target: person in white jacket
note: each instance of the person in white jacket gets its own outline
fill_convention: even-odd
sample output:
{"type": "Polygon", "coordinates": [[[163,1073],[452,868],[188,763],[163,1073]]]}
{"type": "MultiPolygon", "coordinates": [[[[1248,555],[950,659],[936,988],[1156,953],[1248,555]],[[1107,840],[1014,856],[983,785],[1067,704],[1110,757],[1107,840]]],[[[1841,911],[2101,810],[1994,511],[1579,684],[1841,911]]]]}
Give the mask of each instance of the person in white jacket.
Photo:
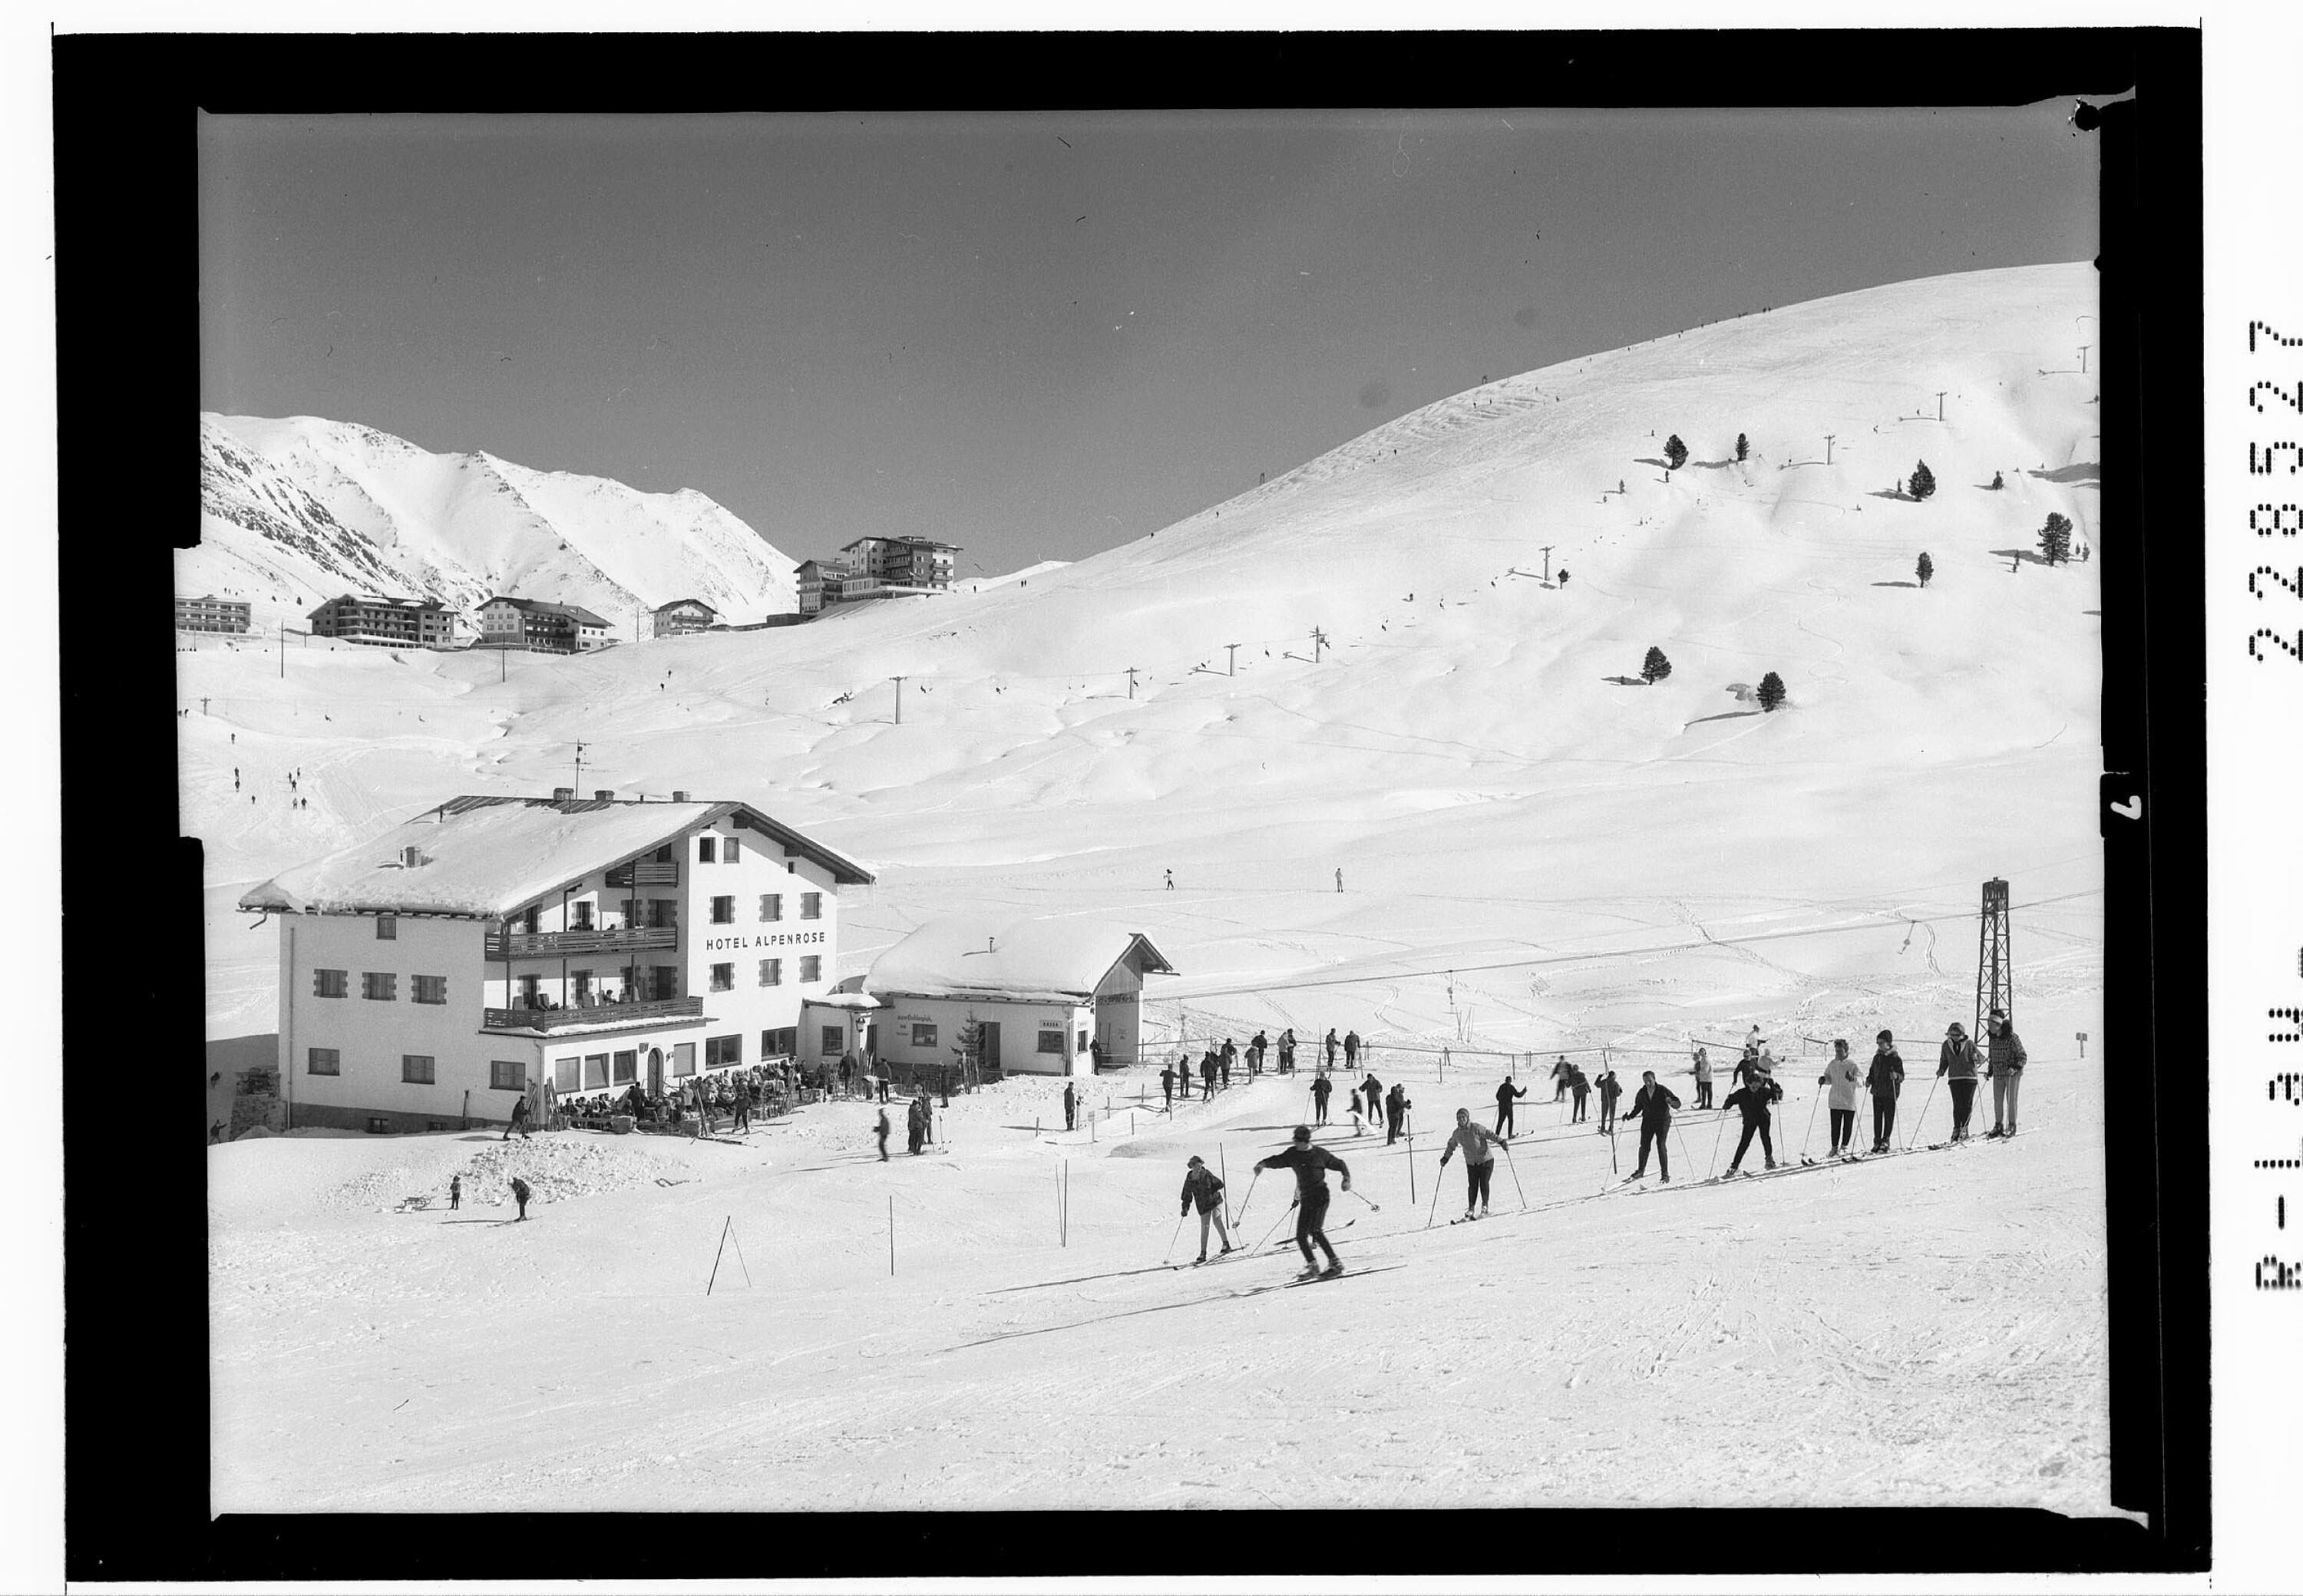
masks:
{"type": "Polygon", "coordinates": [[[1848,1043],[1843,1039],[1834,1042],[1834,1056],[1826,1066],[1818,1084],[1829,1089],[1828,1110],[1830,1119],[1831,1143],[1827,1156],[1837,1157],[1852,1150],[1852,1137],[1862,1076],[1852,1061],[1848,1043]]]}

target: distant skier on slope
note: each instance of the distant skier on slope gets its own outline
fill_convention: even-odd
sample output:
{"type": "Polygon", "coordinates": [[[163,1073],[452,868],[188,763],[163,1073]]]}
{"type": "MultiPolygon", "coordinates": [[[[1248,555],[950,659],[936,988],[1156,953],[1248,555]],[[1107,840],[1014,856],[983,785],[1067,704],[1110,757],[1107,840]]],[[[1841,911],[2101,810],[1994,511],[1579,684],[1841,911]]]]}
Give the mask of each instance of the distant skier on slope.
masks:
{"type": "Polygon", "coordinates": [[[1654,1148],[1662,1181],[1669,1182],[1667,1142],[1672,1110],[1682,1105],[1675,1094],[1657,1082],[1653,1070],[1642,1073],[1642,1085],[1634,1095],[1629,1114],[1639,1122],[1641,1135],[1637,1165],[1632,1179],[1644,1178],[1650,1145],[1654,1148]]]}
{"type": "Polygon", "coordinates": [[[1967,1037],[1962,1026],[1956,1022],[1950,1023],[1940,1052],[1937,1077],[1948,1077],[1953,1116],[1952,1142],[1963,1142],[1970,1138],[1970,1123],[1978,1081],[1978,1056],[1973,1042],[1967,1037]]]}
{"type": "Polygon", "coordinates": [[[1336,1067],[1338,1044],[1336,1032],[1331,1026],[1324,1040],[1326,1060],[1326,1068],[1331,1070],[1336,1067]]]}
{"type": "Polygon", "coordinates": [[[1200,1066],[1200,1072],[1202,1082],[1202,1101],[1211,1100],[1214,1094],[1218,1063],[1218,1059],[1214,1050],[1211,1049],[1204,1051],[1200,1066]]]}
{"type": "Polygon", "coordinates": [[[1314,1102],[1316,1124],[1324,1125],[1329,1122],[1329,1105],[1333,1088],[1332,1080],[1323,1073],[1316,1077],[1310,1089],[1314,1102]]]}
{"type": "Polygon", "coordinates": [[[1300,1124],[1293,1130],[1290,1148],[1257,1162],[1256,1170],[1290,1168],[1297,1178],[1298,1220],[1295,1237],[1306,1262],[1299,1279],[1335,1276],[1343,1272],[1340,1262],[1323,1230],[1330,1197],[1323,1171],[1332,1168],[1340,1174],[1342,1190],[1351,1191],[1351,1177],[1346,1164],[1326,1149],[1312,1146],[1311,1127],[1300,1124]],[[1328,1258],[1328,1268],[1320,1271],[1313,1252],[1314,1244],[1328,1258]]]}
{"type": "Polygon", "coordinates": [[[2011,1136],[2016,1133],[2017,1107],[2022,1070],[2027,1061],[2027,1053],[2003,1009],[1993,1008],[1987,1026],[1988,1058],[1985,1074],[1993,1083],[1995,1128],[1986,1138],[2011,1136]]]}
{"type": "Polygon", "coordinates": [[[1234,1250],[1221,1208],[1222,1180],[1205,1167],[1202,1158],[1195,1154],[1189,1159],[1187,1173],[1182,1186],[1180,1216],[1187,1213],[1196,1202],[1201,1218],[1199,1262],[1207,1262],[1207,1245],[1211,1225],[1221,1243],[1220,1253],[1227,1254],[1234,1250]]]}
{"type": "Polygon", "coordinates": [[[1171,1112],[1174,1091],[1178,1073],[1175,1067],[1164,1066],[1160,1075],[1163,1094],[1163,1112],[1171,1112]]]}
{"type": "Polygon", "coordinates": [[[1835,1041],[1834,1056],[1826,1065],[1818,1084],[1828,1091],[1828,1105],[1830,1144],[1826,1157],[1835,1158],[1851,1152],[1857,1099],[1857,1089],[1862,1079],[1850,1055],[1845,1041],[1835,1041]]]}
{"type": "Polygon", "coordinates": [[[1455,1127],[1444,1148],[1438,1163],[1443,1170],[1459,1144],[1465,1153],[1467,1171],[1467,1197],[1466,1220],[1487,1215],[1495,1147],[1502,1139],[1472,1121],[1468,1109],[1457,1109],[1455,1127]]]}
{"type": "Polygon", "coordinates": [[[1365,1117],[1371,1127],[1381,1122],[1383,1089],[1379,1081],[1371,1071],[1366,1076],[1360,1088],[1360,1093],[1365,1102],[1365,1117]]]}
{"type": "Polygon", "coordinates": [[[1347,1072],[1356,1068],[1362,1044],[1358,1034],[1354,1030],[1347,1033],[1344,1040],[1344,1057],[1347,1072]]]}
{"type": "Polygon", "coordinates": [[[1608,1066],[1594,1083],[1600,1102],[1600,1118],[1598,1128],[1599,1134],[1611,1134],[1615,1127],[1616,1106],[1622,1093],[1622,1086],[1612,1068],[1608,1066]]]}
{"type": "Polygon", "coordinates": [[[1874,1153],[1889,1152],[1897,1102],[1905,1075],[1904,1065],[1894,1047],[1892,1031],[1883,1030],[1877,1035],[1875,1055],[1867,1072],[1866,1082],[1872,1094],[1874,1129],[1874,1153]]]}
{"type": "Polygon", "coordinates": [[[513,1177],[509,1185],[518,1207],[517,1220],[524,1220],[526,1208],[532,1194],[531,1189],[522,1178],[513,1177]]]}
{"type": "Polygon", "coordinates": [[[1219,1084],[1223,1089],[1228,1090],[1229,1079],[1233,1066],[1238,1055],[1238,1051],[1231,1037],[1226,1037],[1219,1054],[1219,1084]]]}
{"type": "Polygon", "coordinates": [[[1776,1169],[1772,1149],[1770,1103],[1782,1096],[1781,1088],[1772,1080],[1754,1077],[1748,1084],[1729,1094],[1723,1106],[1741,1109],[1743,1129],[1727,1173],[1729,1178],[1740,1172],[1740,1165],[1755,1135],[1760,1140],[1767,1170],[1776,1169]]]}
{"type": "Polygon", "coordinates": [[[1291,1026],[1283,1032],[1278,1043],[1278,1068],[1280,1073],[1289,1074],[1294,1072],[1296,1041],[1291,1026]]]}
{"type": "Polygon", "coordinates": [[[1582,1122],[1588,1119],[1587,1101],[1590,1089],[1590,1081],[1580,1067],[1571,1066],[1568,1082],[1573,1098],[1571,1122],[1582,1122]]]}
{"type": "Polygon", "coordinates": [[[1497,1114],[1496,1133],[1506,1141],[1514,1132],[1514,1102],[1527,1095],[1525,1089],[1515,1085],[1511,1073],[1507,1070],[1505,1080],[1496,1087],[1497,1114]]]}

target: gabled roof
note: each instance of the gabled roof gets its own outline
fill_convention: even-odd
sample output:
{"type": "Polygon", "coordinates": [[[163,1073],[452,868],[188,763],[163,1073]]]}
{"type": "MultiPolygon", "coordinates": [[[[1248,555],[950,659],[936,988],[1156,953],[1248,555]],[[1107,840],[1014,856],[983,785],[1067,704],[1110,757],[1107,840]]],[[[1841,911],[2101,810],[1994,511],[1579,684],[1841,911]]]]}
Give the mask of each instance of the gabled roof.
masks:
{"type": "Polygon", "coordinates": [[[1128,962],[1143,975],[1177,973],[1148,938],[1119,923],[1060,918],[1007,918],[959,915],[927,923],[881,954],[864,978],[863,990],[874,995],[902,994],[926,997],[999,997],[1035,1001],[1086,1002],[1115,967],[1128,962]]]}
{"type": "Polygon", "coordinates": [[[346,594],[322,603],[311,614],[315,615],[339,605],[352,604],[400,610],[442,611],[454,614],[442,601],[405,596],[346,594]]]}
{"type": "Polygon", "coordinates": [[[875,879],[870,870],[743,803],[734,801],[662,803],[607,799],[566,801],[485,795],[458,797],[373,840],[294,867],[251,890],[238,900],[241,909],[312,913],[401,912],[499,918],[558,891],[571,881],[648,853],[700,827],[730,819],[823,866],[842,884],[865,884],[875,879]],[[407,849],[417,849],[419,862],[411,868],[401,862],[407,849]]]}
{"type": "Polygon", "coordinates": [[[549,601],[541,601],[514,597],[510,595],[494,595],[482,604],[503,604],[528,612],[567,616],[582,623],[604,627],[611,623],[582,607],[549,601]]]}
{"type": "Polygon", "coordinates": [[[720,612],[699,598],[688,597],[668,602],[656,607],[653,612],[660,615],[683,606],[693,606],[709,614],[716,615],[720,612]]]}

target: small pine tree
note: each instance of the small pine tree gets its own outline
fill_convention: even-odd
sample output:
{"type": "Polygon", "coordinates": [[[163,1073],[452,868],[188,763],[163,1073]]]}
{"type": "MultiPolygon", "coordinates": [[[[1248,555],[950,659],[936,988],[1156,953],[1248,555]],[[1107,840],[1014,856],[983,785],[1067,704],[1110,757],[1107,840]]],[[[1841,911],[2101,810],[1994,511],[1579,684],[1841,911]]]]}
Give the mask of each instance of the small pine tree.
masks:
{"type": "Polygon", "coordinates": [[[1758,697],[1763,712],[1771,713],[1784,702],[1785,696],[1784,685],[1777,673],[1770,670],[1763,678],[1758,690],[1758,697]]]}
{"type": "Polygon", "coordinates": [[[1748,438],[1745,435],[1739,433],[1735,443],[1735,459],[1739,463],[1747,460],[1749,452],[1748,438]]]}
{"type": "Polygon", "coordinates": [[[1995,471],[1994,480],[1989,486],[1991,490],[1995,491],[2003,490],[2004,486],[2004,477],[2000,472],[1995,471]]]}
{"type": "Polygon", "coordinates": [[[1925,589],[1934,572],[1934,564],[1929,554],[1923,550],[1918,558],[1916,571],[1920,587],[1925,589]]]}
{"type": "Polygon", "coordinates": [[[1664,446],[1665,458],[1670,469],[1675,469],[1683,465],[1688,457],[1688,449],[1675,433],[1668,438],[1664,446]]]}
{"type": "Polygon", "coordinates": [[[2038,544],[2044,558],[2052,565],[2069,559],[2071,523],[2060,513],[2050,512],[2038,536],[2038,544]]]}
{"type": "Polygon", "coordinates": [[[1672,666],[1658,646],[1651,646],[1646,653],[1641,674],[1645,680],[1651,685],[1667,677],[1671,673],[1672,666]]]}
{"type": "Polygon", "coordinates": [[[1910,496],[1915,500],[1923,501],[1933,494],[1936,486],[1935,480],[1926,463],[1922,460],[1918,463],[1910,479],[1909,489],[1910,496]]]}

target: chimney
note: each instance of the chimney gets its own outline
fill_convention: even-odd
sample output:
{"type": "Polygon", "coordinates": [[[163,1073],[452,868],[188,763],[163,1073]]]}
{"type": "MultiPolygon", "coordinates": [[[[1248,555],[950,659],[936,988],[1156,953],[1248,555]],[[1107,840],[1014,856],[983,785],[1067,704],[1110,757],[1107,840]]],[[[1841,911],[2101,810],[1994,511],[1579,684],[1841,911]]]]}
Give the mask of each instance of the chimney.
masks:
{"type": "Polygon", "coordinates": [[[613,801],[613,790],[595,790],[594,796],[595,799],[600,801],[613,801]]]}
{"type": "Polygon", "coordinates": [[[576,797],[576,789],[572,787],[556,787],[553,790],[553,801],[562,803],[573,801],[576,797]]]}
{"type": "Polygon", "coordinates": [[[690,795],[688,790],[674,790],[671,794],[671,801],[678,803],[685,803],[689,801],[690,795]]]}
{"type": "Polygon", "coordinates": [[[419,866],[425,862],[418,848],[410,844],[402,849],[401,861],[402,867],[413,869],[419,866]]]}

